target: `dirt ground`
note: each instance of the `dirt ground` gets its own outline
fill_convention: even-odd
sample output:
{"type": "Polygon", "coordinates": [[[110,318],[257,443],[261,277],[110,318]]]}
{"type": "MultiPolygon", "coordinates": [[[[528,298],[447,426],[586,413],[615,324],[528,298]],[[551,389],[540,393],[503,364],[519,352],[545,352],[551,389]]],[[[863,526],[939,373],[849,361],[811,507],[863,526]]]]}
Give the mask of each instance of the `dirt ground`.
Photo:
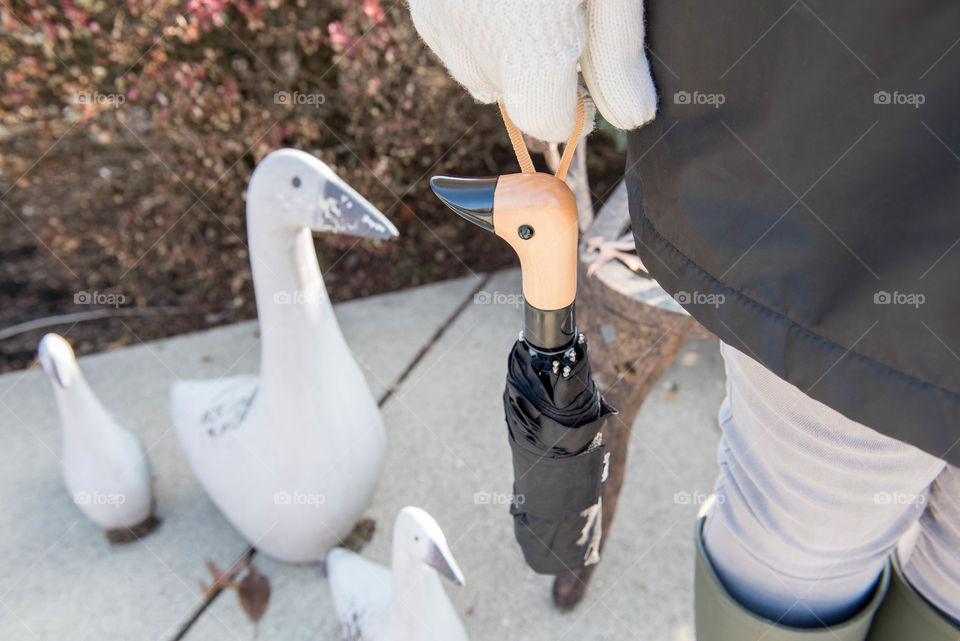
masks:
{"type": "MultiPolygon", "coordinates": [[[[69,337],[79,355],[256,317],[247,251],[242,202],[181,205],[192,200],[190,191],[160,160],[131,136],[102,145],[92,144],[86,136],[66,136],[49,152],[42,147],[47,138],[33,135],[29,126],[0,128],[0,316],[0,332],[22,323],[63,315],[104,314],[99,318],[70,320],[0,338],[0,372],[23,368],[34,362],[37,342],[44,333],[53,330],[69,337]],[[214,257],[203,260],[201,269],[178,269],[177,258],[163,245],[151,246],[166,227],[183,224],[206,209],[212,209],[221,223],[196,232],[214,257]],[[168,207],[164,195],[178,191],[186,200],[178,199],[179,210],[168,207]],[[128,251],[139,252],[122,261],[113,250],[134,240],[128,251]],[[130,211],[154,211],[154,220],[137,220],[130,211]]],[[[318,258],[331,298],[337,302],[508,266],[515,260],[506,244],[456,218],[420,188],[418,200],[390,195],[372,199],[400,229],[399,240],[383,243],[340,237],[317,238],[318,258]]],[[[605,133],[595,133],[588,144],[591,185],[599,200],[622,176],[624,157],[605,133]]],[[[484,150],[504,173],[516,170],[505,136],[484,150]]],[[[224,180],[245,180],[254,165],[249,157],[224,180]]],[[[409,181],[427,182],[419,167],[392,167],[409,175],[409,181]]],[[[497,118],[495,107],[489,107],[491,120],[497,118]]],[[[485,140],[462,143],[482,146],[485,140]]]]}

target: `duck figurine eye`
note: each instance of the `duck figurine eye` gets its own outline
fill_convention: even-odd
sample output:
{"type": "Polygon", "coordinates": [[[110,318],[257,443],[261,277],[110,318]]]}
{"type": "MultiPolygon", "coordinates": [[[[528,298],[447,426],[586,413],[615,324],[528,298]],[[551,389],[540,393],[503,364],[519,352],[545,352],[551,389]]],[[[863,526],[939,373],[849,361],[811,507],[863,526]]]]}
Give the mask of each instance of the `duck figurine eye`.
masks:
{"type": "Polygon", "coordinates": [[[298,176],[294,176],[292,180],[292,184],[294,188],[299,188],[301,184],[301,180],[298,176]]]}

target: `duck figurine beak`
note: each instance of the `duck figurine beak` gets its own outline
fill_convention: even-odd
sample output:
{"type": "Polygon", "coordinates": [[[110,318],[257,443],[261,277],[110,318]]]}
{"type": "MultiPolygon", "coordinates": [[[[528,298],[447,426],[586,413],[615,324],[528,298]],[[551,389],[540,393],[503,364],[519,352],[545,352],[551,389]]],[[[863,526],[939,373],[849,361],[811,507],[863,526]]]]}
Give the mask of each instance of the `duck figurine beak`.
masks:
{"type": "Polygon", "coordinates": [[[553,351],[570,345],[576,337],[573,315],[576,284],[578,228],[576,200],[568,186],[555,176],[544,173],[522,173],[480,178],[466,178],[435,176],[431,179],[431,189],[455,213],[476,225],[504,239],[518,255],[521,267],[523,296],[525,300],[524,337],[531,344],[545,351],[553,351]]]}
{"type": "Polygon", "coordinates": [[[349,235],[366,238],[386,240],[398,237],[398,231],[391,221],[373,205],[331,171],[323,182],[313,215],[312,231],[349,235]]]}
{"type": "Polygon", "coordinates": [[[427,556],[424,560],[425,564],[433,568],[441,575],[450,580],[458,586],[462,586],[465,582],[465,578],[445,541],[437,541],[435,540],[430,542],[430,546],[427,556]]]}

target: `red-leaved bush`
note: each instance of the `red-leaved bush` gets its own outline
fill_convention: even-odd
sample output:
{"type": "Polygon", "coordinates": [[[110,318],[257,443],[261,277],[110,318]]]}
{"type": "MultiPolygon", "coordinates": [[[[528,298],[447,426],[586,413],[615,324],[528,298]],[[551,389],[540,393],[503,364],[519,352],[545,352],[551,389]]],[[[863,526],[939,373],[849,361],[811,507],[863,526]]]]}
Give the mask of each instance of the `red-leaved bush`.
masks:
{"type": "MultiPolygon", "coordinates": [[[[90,310],[73,302],[79,290],[122,295],[124,307],[178,309],[161,316],[126,317],[70,328],[81,352],[255,315],[246,246],[243,194],[252,169],[265,154],[281,146],[297,147],[318,156],[396,222],[402,238],[381,244],[332,235],[317,238],[321,267],[333,299],[366,295],[512,263],[506,246],[454,219],[430,194],[426,178],[440,172],[483,175],[516,170],[495,106],[475,104],[420,42],[403,4],[384,5],[380,0],[323,2],[316,0],[60,0],[15,0],[0,5],[0,75],[3,85],[0,104],[0,328],[37,317],[90,310]]],[[[0,351],[14,364],[30,362],[38,331],[0,342],[0,351]]]]}

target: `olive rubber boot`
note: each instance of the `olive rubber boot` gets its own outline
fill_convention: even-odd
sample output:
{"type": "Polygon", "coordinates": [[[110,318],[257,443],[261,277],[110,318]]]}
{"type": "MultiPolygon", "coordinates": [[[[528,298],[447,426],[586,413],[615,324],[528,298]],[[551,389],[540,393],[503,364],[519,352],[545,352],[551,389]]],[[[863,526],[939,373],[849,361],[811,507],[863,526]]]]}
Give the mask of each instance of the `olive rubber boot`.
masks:
{"type": "MultiPolygon", "coordinates": [[[[723,586],[706,553],[702,534],[707,512],[712,504],[711,499],[701,511],[696,524],[695,617],[696,641],[752,641],[756,639],[767,641],[865,641],[873,619],[887,591],[890,580],[890,568],[888,562],[869,602],[857,615],[846,621],[829,627],[817,628],[799,628],[778,624],[753,613],[737,602],[723,586]]],[[[883,641],[906,641],[910,639],[926,639],[926,637],[912,635],[883,637],[883,641]]],[[[869,641],[880,641],[880,636],[876,640],[871,636],[869,641]]],[[[953,636],[949,641],[957,641],[953,636]]]]}
{"type": "Polygon", "coordinates": [[[892,574],[888,593],[877,613],[867,641],[904,641],[908,640],[929,641],[960,641],[960,628],[949,620],[941,611],[931,604],[921,595],[912,586],[904,575],[896,553],[893,553],[891,562],[892,574]]]}

